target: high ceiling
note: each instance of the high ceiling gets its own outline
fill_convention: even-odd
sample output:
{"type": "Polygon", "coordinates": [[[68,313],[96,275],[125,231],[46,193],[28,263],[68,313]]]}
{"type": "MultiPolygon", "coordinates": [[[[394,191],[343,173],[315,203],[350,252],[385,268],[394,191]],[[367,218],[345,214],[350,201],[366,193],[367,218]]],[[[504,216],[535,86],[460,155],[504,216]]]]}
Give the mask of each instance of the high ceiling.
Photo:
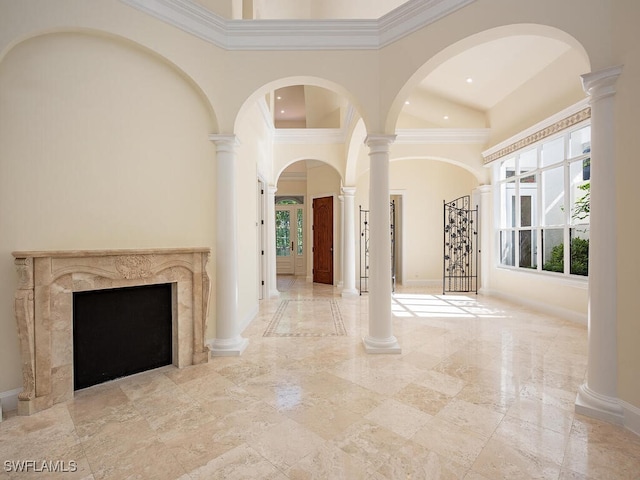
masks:
{"type": "MultiPolygon", "coordinates": [[[[517,35],[480,44],[450,58],[429,73],[416,89],[408,96],[403,112],[412,118],[423,121],[426,126],[464,126],[451,121],[449,112],[463,109],[467,119],[474,116],[482,117],[510,94],[552,65],[570,50],[570,46],[558,40],[534,35],[517,35]]],[[[211,11],[228,19],[292,20],[379,19],[410,0],[192,0],[211,11]]],[[[346,113],[346,99],[341,99],[335,94],[316,87],[295,85],[282,88],[272,94],[273,117],[276,128],[314,128],[341,127],[341,117],[346,113]]]]}

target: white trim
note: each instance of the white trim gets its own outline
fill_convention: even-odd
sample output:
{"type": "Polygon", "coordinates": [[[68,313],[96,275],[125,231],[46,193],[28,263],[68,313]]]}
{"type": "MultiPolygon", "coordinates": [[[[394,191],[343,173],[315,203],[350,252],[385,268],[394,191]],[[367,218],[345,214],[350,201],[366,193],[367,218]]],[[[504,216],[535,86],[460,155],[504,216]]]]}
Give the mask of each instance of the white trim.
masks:
{"type": "Polygon", "coordinates": [[[193,0],[120,0],[124,3],[226,50],[326,50],[349,49],[377,49],[388,45],[434,22],[475,1],[476,0],[411,0],[378,19],[342,20],[232,20],[223,18],[200,5],[193,0]]]}
{"type": "MultiPolygon", "coordinates": [[[[526,129],[507,139],[497,144],[482,152],[483,159],[502,149],[507,147],[551,125],[579,112],[589,106],[589,98],[586,98],[573,105],[564,109],[526,129]]],[[[488,166],[490,163],[484,165],[488,166]]]]}
{"type": "Polygon", "coordinates": [[[587,384],[583,384],[578,389],[577,396],[575,402],[575,412],[584,415],[618,425],[624,425],[624,413],[619,398],[603,395],[590,389],[587,384]]]}
{"type": "Polygon", "coordinates": [[[547,304],[542,301],[533,300],[519,295],[514,295],[491,289],[484,288],[480,288],[478,293],[483,295],[492,296],[499,299],[504,300],[517,305],[520,305],[531,308],[539,312],[550,315],[562,318],[569,321],[587,326],[587,315],[575,311],[560,307],[547,304]]]}
{"type": "Polygon", "coordinates": [[[0,421],[2,421],[2,411],[10,411],[17,410],[18,404],[18,395],[23,391],[22,387],[3,392],[0,392],[0,421]]]}
{"type": "Polygon", "coordinates": [[[478,128],[474,129],[468,128],[431,128],[427,129],[400,129],[396,130],[397,137],[394,144],[486,144],[489,141],[491,129],[487,128],[478,128]]]}
{"type": "Polygon", "coordinates": [[[269,107],[264,97],[262,97],[257,101],[258,107],[263,119],[265,125],[267,129],[273,136],[275,129],[273,121],[269,107]]]}
{"type": "Polygon", "coordinates": [[[340,144],[345,142],[346,136],[346,130],[333,128],[288,128],[284,129],[274,129],[273,138],[274,144],[327,144],[340,144]]]}
{"type": "Polygon", "coordinates": [[[408,280],[404,280],[401,285],[404,287],[442,287],[442,279],[412,279],[408,280]]]}
{"type": "Polygon", "coordinates": [[[620,399],[620,404],[623,410],[623,424],[627,429],[631,431],[637,435],[640,435],[640,408],[630,404],[620,399]]]}

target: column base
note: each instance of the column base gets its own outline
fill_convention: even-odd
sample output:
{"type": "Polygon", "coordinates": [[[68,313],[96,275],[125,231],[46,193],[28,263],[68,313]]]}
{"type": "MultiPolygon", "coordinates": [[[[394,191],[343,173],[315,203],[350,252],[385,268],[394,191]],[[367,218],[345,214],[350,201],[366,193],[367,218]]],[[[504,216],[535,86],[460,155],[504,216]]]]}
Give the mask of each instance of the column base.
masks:
{"type": "Polygon", "coordinates": [[[400,346],[395,336],[390,337],[386,339],[379,339],[368,336],[363,338],[363,342],[366,353],[371,354],[400,354],[402,351],[400,346]]]}
{"type": "Polygon", "coordinates": [[[607,396],[597,393],[590,389],[586,383],[579,387],[575,404],[575,412],[584,415],[602,420],[608,422],[622,425],[624,422],[624,411],[617,398],[607,396]]]}
{"type": "Polygon", "coordinates": [[[359,292],[357,289],[353,288],[354,289],[343,289],[341,293],[341,295],[342,297],[359,296],[359,292]]]}
{"type": "Polygon", "coordinates": [[[238,336],[233,339],[213,339],[208,341],[207,344],[209,346],[212,356],[240,356],[248,346],[248,339],[238,336]]]}

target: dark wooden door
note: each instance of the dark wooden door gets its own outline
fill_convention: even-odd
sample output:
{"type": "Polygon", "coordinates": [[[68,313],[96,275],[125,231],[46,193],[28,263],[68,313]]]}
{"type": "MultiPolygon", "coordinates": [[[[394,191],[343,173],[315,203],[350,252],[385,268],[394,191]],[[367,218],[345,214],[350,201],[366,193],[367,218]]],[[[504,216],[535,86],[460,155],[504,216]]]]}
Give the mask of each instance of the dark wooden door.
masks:
{"type": "Polygon", "coordinates": [[[333,196],[313,199],[313,281],[318,283],[329,284],[333,284],[333,196]]]}

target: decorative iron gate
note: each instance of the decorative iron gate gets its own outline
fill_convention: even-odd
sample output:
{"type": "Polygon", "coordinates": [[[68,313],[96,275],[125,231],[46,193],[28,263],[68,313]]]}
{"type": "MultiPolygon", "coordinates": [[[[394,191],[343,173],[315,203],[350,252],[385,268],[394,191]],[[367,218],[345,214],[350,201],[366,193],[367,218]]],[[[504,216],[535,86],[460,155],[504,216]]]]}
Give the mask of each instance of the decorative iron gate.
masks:
{"type": "Polygon", "coordinates": [[[478,246],[477,235],[478,213],[477,206],[473,211],[470,207],[470,196],[465,196],[444,204],[444,248],[443,271],[443,294],[447,292],[477,292],[478,284],[478,246]]]}
{"type": "MultiPolygon", "coordinates": [[[[360,290],[360,296],[363,293],[368,293],[369,267],[369,210],[362,209],[362,206],[359,206],[360,212],[360,290]]],[[[395,291],[396,274],[395,269],[395,200],[390,201],[390,224],[391,246],[391,267],[392,291],[395,291]]]]}

